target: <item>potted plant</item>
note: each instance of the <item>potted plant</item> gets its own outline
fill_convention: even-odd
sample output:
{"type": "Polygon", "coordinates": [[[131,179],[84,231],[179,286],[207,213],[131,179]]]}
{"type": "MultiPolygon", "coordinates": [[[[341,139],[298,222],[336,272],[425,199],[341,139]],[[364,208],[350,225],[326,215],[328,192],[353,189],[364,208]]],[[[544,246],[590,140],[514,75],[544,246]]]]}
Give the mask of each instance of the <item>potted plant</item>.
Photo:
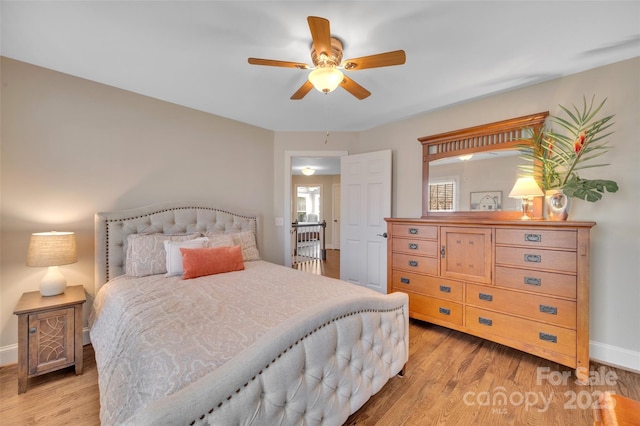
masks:
{"type": "Polygon", "coordinates": [[[532,134],[530,146],[521,148],[521,158],[532,161],[532,165],[522,167],[534,176],[545,193],[549,194],[548,201],[549,214],[553,213],[555,208],[562,210],[560,219],[566,219],[569,198],[573,197],[591,202],[599,201],[605,192],[615,193],[618,189],[617,183],[611,180],[595,179],[583,179],[577,174],[581,170],[609,165],[593,161],[608,151],[607,137],[612,134],[611,128],[613,115],[602,118],[595,118],[605,104],[606,99],[594,107],[595,95],[589,104],[584,97],[581,110],[573,104],[572,109],[558,105],[567,117],[549,116],[549,121],[563,129],[562,133],[546,128],[532,134]],[[557,194],[554,200],[549,192],[557,194]]]}

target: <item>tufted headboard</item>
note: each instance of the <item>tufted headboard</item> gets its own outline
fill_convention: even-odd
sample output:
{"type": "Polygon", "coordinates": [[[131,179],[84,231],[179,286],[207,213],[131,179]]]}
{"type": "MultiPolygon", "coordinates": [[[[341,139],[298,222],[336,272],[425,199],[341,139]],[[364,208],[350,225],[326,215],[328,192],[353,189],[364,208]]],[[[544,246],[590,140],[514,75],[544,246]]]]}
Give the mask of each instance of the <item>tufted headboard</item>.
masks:
{"type": "Polygon", "coordinates": [[[144,234],[156,233],[173,234],[204,232],[212,232],[230,233],[251,230],[255,233],[257,245],[261,248],[261,240],[259,232],[259,215],[253,213],[243,212],[233,213],[229,210],[219,208],[206,201],[197,201],[193,202],[172,202],[150,205],[133,209],[110,212],[95,213],[95,292],[108,280],[123,274],[125,270],[125,245],[128,235],[137,233],[144,234]]]}

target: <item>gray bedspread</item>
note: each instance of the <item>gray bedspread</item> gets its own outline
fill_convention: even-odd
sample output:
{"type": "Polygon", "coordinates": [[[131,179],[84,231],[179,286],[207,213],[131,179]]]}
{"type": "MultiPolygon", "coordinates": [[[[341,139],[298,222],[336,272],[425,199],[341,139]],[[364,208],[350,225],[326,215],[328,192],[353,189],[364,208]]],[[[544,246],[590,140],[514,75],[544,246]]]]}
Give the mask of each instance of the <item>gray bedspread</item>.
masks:
{"type": "MultiPolygon", "coordinates": [[[[287,323],[299,321],[308,313],[316,313],[324,307],[351,305],[358,310],[358,298],[373,300],[392,297],[341,281],[301,272],[263,261],[245,262],[245,270],[188,280],[160,275],[137,278],[121,276],[104,285],[96,296],[90,320],[90,333],[98,368],[102,425],[127,424],[137,412],[150,404],[155,403],[195,383],[249,348],[256,353],[272,349],[275,339],[289,340],[287,323]],[[274,339],[273,328],[282,328],[284,335],[274,339]]],[[[407,361],[408,353],[400,354],[400,365],[407,361]]],[[[399,339],[408,339],[407,335],[399,335],[399,339]]]]}

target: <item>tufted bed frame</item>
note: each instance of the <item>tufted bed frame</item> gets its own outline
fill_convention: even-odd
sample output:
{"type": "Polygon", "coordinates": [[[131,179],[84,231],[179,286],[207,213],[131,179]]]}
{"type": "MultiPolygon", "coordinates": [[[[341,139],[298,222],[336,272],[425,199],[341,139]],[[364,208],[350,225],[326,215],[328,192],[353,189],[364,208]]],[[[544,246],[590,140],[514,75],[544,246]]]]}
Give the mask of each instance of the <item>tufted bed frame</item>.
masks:
{"type": "MultiPolygon", "coordinates": [[[[139,425],[156,424],[267,425],[288,424],[327,425],[342,424],[391,378],[403,371],[408,358],[408,298],[403,292],[367,299],[357,310],[343,303],[321,310],[310,310],[309,315],[299,321],[278,325],[268,333],[272,338],[262,346],[253,345],[197,381],[162,399],[144,406],[123,423],[139,425]],[[340,342],[335,353],[327,353],[328,340],[340,342]],[[313,370],[320,376],[319,380],[308,378],[313,370]]],[[[96,294],[107,281],[124,274],[125,244],[128,235],[134,233],[163,233],[167,234],[215,231],[228,232],[255,231],[258,247],[262,246],[259,215],[232,212],[205,202],[163,204],[116,212],[97,213],[95,217],[96,265],[96,294]]]]}

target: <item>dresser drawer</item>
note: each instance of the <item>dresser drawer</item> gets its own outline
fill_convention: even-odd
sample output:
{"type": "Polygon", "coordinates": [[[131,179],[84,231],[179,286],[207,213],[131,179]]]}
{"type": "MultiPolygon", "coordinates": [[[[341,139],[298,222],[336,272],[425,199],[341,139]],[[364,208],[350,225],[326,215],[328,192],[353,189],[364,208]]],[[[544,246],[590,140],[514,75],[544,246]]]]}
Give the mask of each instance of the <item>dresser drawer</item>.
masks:
{"type": "Polygon", "coordinates": [[[425,256],[437,257],[439,253],[438,245],[437,241],[399,238],[394,238],[392,242],[392,250],[395,252],[400,252],[408,254],[427,255],[425,256]]]}
{"type": "Polygon", "coordinates": [[[570,328],[576,328],[576,302],[517,292],[515,291],[471,284],[467,284],[466,297],[465,301],[469,305],[527,317],[539,321],[570,328]]]}
{"type": "Polygon", "coordinates": [[[424,317],[447,322],[457,325],[462,326],[463,323],[462,316],[463,309],[461,304],[454,302],[416,294],[408,293],[409,297],[409,309],[410,315],[418,314],[420,320],[424,317]]]}
{"type": "Polygon", "coordinates": [[[560,231],[550,230],[528,229],[499,229],[496,229],[496,244],[503,245],[517,245],[543,248],[576,249],[577,245],[577,233],[574,231],[560,231]]]}
{"type": "Polygon", "coordinates": [[[430,239],[437,240],[438,232],[438,226],[423,225],[403,224],[393,224],[392,228],[394,237],[409,237],[423,239],[430,239]]]}
{"type": "Polygon", "coordinates": [[[394,290],[406,292],[413,292],[459,302],[463,301],[463,284],[460,282],[442,279],[442,278],[420,275],[409,272],[397,270],[392,270],[392,285],[394,290]]]}
{"type": "Polygon", "coordinates": [[[392,269],[400,269],[408,271],[431,274],[436,275],[438,270],[438,258],[434,258],[396,253],[392,253],[392,269]]]}
{"type": "Polygon", "coordinates": [[[506,287],[543,294],[576,299],[577,280],[575,275],[569,275],[556,273],[536,271],[514,268],[500,266],[496,266],[495,282],[496,286],[506,287]]]}
{"type": "Polygon", "coordinates": [[[576,354],[576,331],[560,327],[498,313],[485,310],[467,305],[465,324],[467,328],[481,335],[493,335],[519,342],[518,347],[525,348],[529,345],[535,346],[545,350],[557,352],[573,358],[576,354]]]}
{"type": "Polygon", "coordinates": [[[554,250],[545,250],[530,248],[500,247],[496,246],[496,264],[539,269],[555,270],[566,272],[575,273],[577,261],[575,252],[571,252],[554,250]]]}

